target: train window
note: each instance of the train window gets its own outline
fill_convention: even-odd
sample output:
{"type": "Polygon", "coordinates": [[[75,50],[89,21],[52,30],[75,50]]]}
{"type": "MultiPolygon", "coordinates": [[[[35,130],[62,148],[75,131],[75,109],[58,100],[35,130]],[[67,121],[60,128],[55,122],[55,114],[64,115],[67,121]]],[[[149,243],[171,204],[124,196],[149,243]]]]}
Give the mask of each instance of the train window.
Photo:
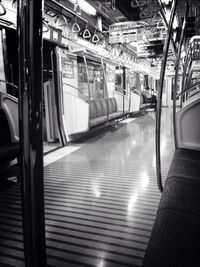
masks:
{"type": "Polygon", "coordinates": [[[116,67],[115,78],[115,90],[119,92],[123,93],[123,75],[124,69],[120,67],[116,67]]]}
{"type": "Polygon", "coordinates": [[[146,90],[149,86],[149,80],[148,75],[144,75],[144,87],[146,90]]]}
{"type": "Polygon", "coordinates": [[[140,91],[141,89],[141,85],[140,74],[133,72],[131,72],[129,77],[131,78],[129,78],[130,82],[130,88],[132,89],[136,89],[140,91]]]}
{"type": "Polygon", "coordinates": [[[84,62],[78,62],[78,87],[79,91],[78,89],[79,97],[81,97],[81,99],[84,95],[88,95],[88,83],[87,76],[86,67],[84,62]]]}
{"type": "MultiPolygon", "coordinates": [[[[173,95],[175,83],[175,77],[172,77],[172,86],[171,95],[171,99],[172,101],[174,96],[173,95]]],[[[176,88],[177,96],[179,94],[180,90],[180,78],[178,78],[177,83],[177,90],[176,88]]]]}
{"type": "Polygon", "coordinates": [[[127,95],[128,95],[128,92],[130,88],[129,75],[129,70],[130,69],[126,68],[124,70],[124,94],[127,95]]]}
{"type": "Polygon", "coordinates": [[[90,98],[93,99],[102,99],[105,97],[104,86],[104,80],[103,69],[100,63],[88,60],[87,59],[88,77],[87,76],[85,63],[83,62],[78,62],[78,80],[79,90],[83,92],[83,93],[87,93],[88,91],[88,82],[89,80],[90,98]]]}

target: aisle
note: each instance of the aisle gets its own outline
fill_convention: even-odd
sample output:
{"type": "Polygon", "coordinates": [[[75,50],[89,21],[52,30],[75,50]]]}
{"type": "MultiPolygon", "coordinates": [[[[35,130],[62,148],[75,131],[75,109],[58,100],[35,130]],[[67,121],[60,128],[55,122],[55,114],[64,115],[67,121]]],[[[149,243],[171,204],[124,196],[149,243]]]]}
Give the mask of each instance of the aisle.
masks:
{"type": "MultiPolygon", "coordinates": [[[[87,141],[72,153],[45,167],[45,192],[47,253],[49,266],[64,267],[86,266],[101,267],[112,267],[141,266],[143,258],[154,220],[160,196],[156,183],[155,172],[154,138],[155,112],[149,112],[145,116],[139,117],[128,123],[121,123],[109,129],[87,141]]],[[[23,252],[19,185],[0,193],[0,266],[23,266],[23,252]]],[[[164,108],[162,118],[162,131],[161,144],[163,168],[163,174],[166,175],[173,151],[173,139],[171,117],[171,110],[164,108]]]]}
{"type": "MultiPolygon", "coordinates": [[[[151,111],[144,116],[138,118],[129,123],[122,123],[86,142],[84,147],[45,168],[45,189],[47,244],[48,263],[53,266],[93,266],[97,267],[132,266],[141,266],[143,257],[155,216],[160,196],[156,185],[155,172],[154,135],[155,113],[151,111]]],[[[166,175],[173,149],[171,126],[169,110],[163,110],[162,139],[161,143],[162,157],[165,161],[163,168],[166,175]]]]}

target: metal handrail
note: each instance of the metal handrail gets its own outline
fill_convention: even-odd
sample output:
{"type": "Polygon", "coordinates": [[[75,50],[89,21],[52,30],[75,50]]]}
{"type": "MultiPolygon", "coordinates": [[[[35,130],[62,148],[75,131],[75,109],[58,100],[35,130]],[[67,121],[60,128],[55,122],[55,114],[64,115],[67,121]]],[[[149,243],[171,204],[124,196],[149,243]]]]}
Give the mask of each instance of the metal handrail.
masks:
{"type": "Polygon", "coordinates": [[[189,4],[188,0],[186,0],[185,5],[185,11],[183,24],[181,34],[179,46],[178,53],[176,60],[175,67],[175,78],[173,92],[173,120],[174,136],[174,140],[175,150],[177,147],[177,141],[176,124],[176,105],[177,87],[178,83],[179,69],[180,59],[182,46],[183,44],[184,37],[186,26],[187,21],[189,12],[189,4]]]}
{"type": "Polygon", "coordinates": [[[0,78],[0,82],[2,82],[11,86],[17,89],[18,89],[18,86],[5,80],[1,79],[0,78]]]}
{"type": "MultiPolygon", "coordinates": [[[[86,56],[87,55],[83,54],[83,57],[86,69],[87,79],[88,88],[89,102],[89,107],[91,104],[91,100],[90,89],[89,78],[89,74],[87,62],[86,56]]],[[[88,130],[90,127],[90,120],[88,120],[88,130]]],[[[91,112],[89,108],[89,110],[89,117],[90,119],[90,114],[91,112]]]]}
{"type": "Polygon", "coordinates": [[[183,92],[183,88],[186,88],[187,82],[187,73],[189,73],[191,69],[193,60],[192,57],[192,51],[194,51],[193,46],[195,42],[199,40],[200,42],[200,36],[198,35],[193,36],[190,40],[189,43],[189,44],[186,60],[185,65],[185,69],[184,67],[183,74],[182,84],[181,88],[183,92]]]}
{"type": "Polygon", "coordinates": [[[157,109],[156,116],[156,167],[157,181],[158,187],[161,193],[163,190],[162,180],[161,173],[161,168],[160,149],[160,135],[161,115],[162,97],[163,91],[164,81],[166,65],[168,53],[172,31],[172,27],[177,6],[178,0],[177,1],[173,1],[173,5],[172,6],[170,20],[164,47],[163,51],[163,58],[161,67],[160,78],[160,89],[158,93],[157,109]]]}
{"type": "Polygon", "coordinates": [[[105,90],[104,91],[105,93],[104,98],[106,94],[107,113],[107,122],[108,124],[109,116],[109,111],[108,104],[109,106],[108,99],[108,93],[107,80],[107,76],[106,71],[104,66],[104,62],[102,58],[101,59],[101,65],[103,70],[104,82],[104,86],[105,90]]]}
{"type": "Polygon", "coordinates": [[[80,90],[79,88],[68,83],[62,83],[62,85],[70,86],[72,88],[76,90],[82,94],[83,94],[89,98],[89,94],[85,93],[85,92],[80,90]]]}
{"type": "Polygon", "coordinates": [[[193,86],[186,90],[179,93],[176,97],[178,100],[178,98],[186,93],[187,93],[193,90],[193,88],[194,90],[196,86],[200,85],[200,82],[197,83],[193,85],[193,86]]]}
{"type": "Polygon", "coordinates": [[[195,41],[200,40],[200,36],[194,36],[190,39],[189,44],[189,46],[186,59],[184,71],[183,69],[183,76],[181,89],[182,89],[180,94],[177,96],[181,96],[181,106],[182,108],[183,96],[184,94],[190,90],[193,90],[189,88],[190,89],[185,90],[183,89],[187,88],[188,82],[191,78],[191,74],[188,79],[188,74],[191,70],[193,60],[192,57],[193,45],[195,41]]]}

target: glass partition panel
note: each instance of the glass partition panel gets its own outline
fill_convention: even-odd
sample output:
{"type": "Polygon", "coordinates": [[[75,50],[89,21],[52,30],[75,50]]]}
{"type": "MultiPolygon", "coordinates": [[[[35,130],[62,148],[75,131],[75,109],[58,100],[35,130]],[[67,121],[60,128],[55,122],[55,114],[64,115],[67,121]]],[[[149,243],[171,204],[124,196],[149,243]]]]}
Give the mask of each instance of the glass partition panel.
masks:
{"type": "Polygon", "coordinates": [[[93,99],[101,99],[105,98],[104,77],[103,73],[103,69],[101,65],[101,63],[93,61],[87,59],[88,75],[88,79],[87,78],[86,67],[84,62],[82,62],[79,58],[78,67],[78,82],[79,90],[83,92],[88,94],[88,81],[89,81],[90,94],[90,98],[93,99]]]}
{"type": "Polygon", "coordinates": [[[88,80],[86,67],[84,62],[82,58],[78,58],[78,93],[79,97],[84,99],[87,100],[88,100],[88,98],[87,96],[89,95],[88,88],[88,80]],[[86,97],[87,99],[85,99],[86,97]]]}
{"type": "Polygon", "coordinates": [[[130,78],[130,73],[129,69],[126,68],[125,71],[125,94],[128,95],[130,88],[130,81],[129,76],[130,78]]]}
{"type": "Polygon", "coordinates": [[[131,90],[135,90],[136,89],[140,91],[141,90],[141,86],[140,75],[138,73],[132,72],[130,74],[130,79],[129,77],[130,82],[130,86],[131,90]]]}
{"type": "Polygon", "coordinates": [[[122,93],[123,95],[123,68],[118,66],[116,67],[115,80],[115,90],[122,93]]]}

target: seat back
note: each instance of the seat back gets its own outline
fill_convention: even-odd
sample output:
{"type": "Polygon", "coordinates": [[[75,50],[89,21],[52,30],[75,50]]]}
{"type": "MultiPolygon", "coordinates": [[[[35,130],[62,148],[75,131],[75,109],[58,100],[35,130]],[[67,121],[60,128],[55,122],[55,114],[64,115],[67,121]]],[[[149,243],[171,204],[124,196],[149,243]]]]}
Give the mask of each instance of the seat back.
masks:
{"type": "Polygon", "coordinates": [[[111,98],[111,100],[110,100],[112,104],[112,113],[117,112],[118,111],[117,107],[117,103],[115,98],[111,98]]]}
{"type": "Polygon", "coordinates": [[[101,102],[98,100],[95,101],[96,109],[97,117],[103,116],[103,110],[101,102]]]}
{"type": "Polygon", "coordinates": [[[10,134],[11,142],[18,142],[19,140],[19,132],[18,113],[18,99],[8,94],[5,94],[0,92],[0,110],[1,108],[4,112],[6,116],[8,123],[10,131],[10,134]]]}
{"type": "Polygon", "coordinates": [[[91,100],[90,105],[90,119],[96,118],[97,116],[97,114],[95,102],[94,100],[91,100]]]}
{"type": "Polygon", "coordinates": [[[99,100],[102,106],[102,115],[107,115],[107,99],[103,99],[99,100]]]}

